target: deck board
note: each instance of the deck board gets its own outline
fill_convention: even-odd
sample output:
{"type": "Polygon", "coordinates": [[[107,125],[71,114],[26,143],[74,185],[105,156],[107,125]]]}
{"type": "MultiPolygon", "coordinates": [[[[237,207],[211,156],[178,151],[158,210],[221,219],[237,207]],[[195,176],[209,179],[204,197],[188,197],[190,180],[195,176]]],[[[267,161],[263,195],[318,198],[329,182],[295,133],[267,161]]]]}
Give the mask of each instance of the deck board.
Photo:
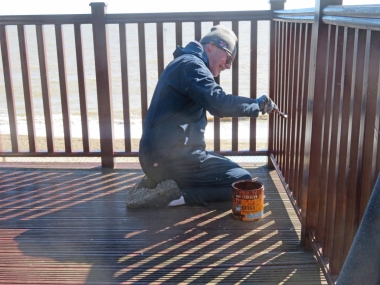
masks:
{"type": "Polygon", "coordinates": [[[130,210],[125,207],[126,192],[143,174],[140,168],[128,165],[112,170],[102,170],[97,167],[57,168],[47,168],[46,164],[37,166],[30,164],[23,168],[3,163],[0,167],[0,284],[189,284],[327,284],[312,252],[305,252],[300,247],[300,224],[275,171],[271,171],[264,167],[248,168],[265,186],[265,214],[263,219],[255,222],[244,222],[236,220],[231,216],[231,203],[216,203],[206,207],[192,207],[184,206],[154,210],[130,210]]]}

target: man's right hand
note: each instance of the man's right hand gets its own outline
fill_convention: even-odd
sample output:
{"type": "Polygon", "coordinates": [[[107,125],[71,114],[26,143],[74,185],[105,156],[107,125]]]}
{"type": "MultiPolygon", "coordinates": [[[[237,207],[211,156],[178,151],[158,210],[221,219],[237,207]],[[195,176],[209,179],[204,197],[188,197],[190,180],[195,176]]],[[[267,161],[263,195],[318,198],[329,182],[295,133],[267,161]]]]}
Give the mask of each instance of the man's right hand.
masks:
{"type": "Polygon", "coordinates": [[[257,99],[259,105],[259,109],[262,113],[264,116],[264,114],[272,112],[274,109],[278,109],[277,105],[266,95],[263,95],[257,99]]]}

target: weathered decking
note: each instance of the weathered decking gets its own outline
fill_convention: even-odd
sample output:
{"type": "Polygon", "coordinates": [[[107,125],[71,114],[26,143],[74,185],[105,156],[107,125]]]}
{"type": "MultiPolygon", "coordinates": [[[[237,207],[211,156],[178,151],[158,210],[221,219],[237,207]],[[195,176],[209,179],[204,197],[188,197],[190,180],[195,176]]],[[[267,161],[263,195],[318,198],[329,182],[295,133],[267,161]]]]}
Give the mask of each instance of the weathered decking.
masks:
{"type": "MultiPolygon", "coordinates": [[[[265,217],[256,222],[242,222],[231,218],[231,203],[220,203],[205,207],[180,207],[158,210],[128,210],[125,206],[126,190],[143,175],[140,169],[117,169],[110,171],[98,169],[76,169],[0,168],[0,284],[147,284],[151,282],[167,284],[189,283],[198,284],[212,283],[227,284],[327,284],[312,253],[303,251],[299,244],[300,224],[276,173],[265,167],[258,167],[250,169],[265,186],[265,217]]],[[[1,165],[13,166],[9,163],[1,165]]]]}

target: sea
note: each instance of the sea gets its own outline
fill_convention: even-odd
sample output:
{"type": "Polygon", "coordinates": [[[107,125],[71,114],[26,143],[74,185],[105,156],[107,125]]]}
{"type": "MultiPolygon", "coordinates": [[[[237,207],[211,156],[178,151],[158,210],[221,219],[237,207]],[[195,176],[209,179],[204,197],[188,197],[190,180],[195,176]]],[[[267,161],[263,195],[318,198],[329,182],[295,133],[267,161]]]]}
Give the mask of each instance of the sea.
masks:
{"type": "MultiPolygon", "coordinates": [[[[130,101],[132,138],[140,138],[142,126],[140,96],[140,75],[137,24],[126,24],[127,39],[128,75],[130,101]]],[[[66,73],[72,136],[81,138],[81,130],[77,72],[75,52],[74,25],[63,25],[66,73]]],[[[82,25],[82,32],[85,72],[85,80],[90,131],[90,138],[99,138],[99,126],[94,63],[93,37],[91,25],[82,25]]],[[[63,137],[63,130],[55,32],[54,25],[44,25],[44,29],[46,44],[48,75],[53,117],[54,133],[55,137],[63,137]]],[[[41,86],[36,36],[36,29],[34,25],[25,25],[33,105],[36,132],[37,136],[45,136],[45,123],[43,110],[41,86]]],[[[124,138],[122,114],[123,115],[121,91],[121,75],[119,39],[119,26],[110,24],[108,28],[114,120],[115,138],[124,138]]],[[[7,30],[11,69],[12,82],[16,105],[18,134],[27,135],[25,107],[17,28],[16,26],[7,26],[7,30]]],[[[238,95],[249,97],[250,89],[250,56],[251,52],[250,41],[250,22],[240,22],[238,35],[239,75],[238,95]]],[[[258,23],[258,43],[257,52],[258,56],[257,75],[257,97],[268,93],[269,79],[269,21],[263,21],[258,23]]],[[[149,103],[158,79],[156,28],[155,24],[145,24],[145,36],[149,103]]],[[[3,70],[2,58],[0,58],[0,134],[9,134],[9,122],[3,70]]],[[[164,61],[165,67],[173,58],[173,52],[176,48],[175,39],[175,23],[164,23],[164,61]]],[[[268,124],[267,115],[259,117],[257,121],[257,140],[265,142],[268,137],[268,124]]],[[[220,76],[220,84],[228,94],[232,94],[232,70],[225,70],[220,76]]],[[[183,46],[195,39],[193,23],[183,23],[183,46]]],[[[249,140],[249,120],[245,118],[239,118],[239,140],[249,140]]],[[[230,139],[232,134],[231,120],[227,119],[221,122],[221,139],[230,139]]],[[[206,139],[213,138],[213,118],[208,113],[209,123],[205,133],[206,139]]],[[[202,35],[206,34],[212,26],[212,22],[203,22],[202,27],[202,35]]],[[[231,22],[220,22],[224,25],[231,28],[231,22]]]]}

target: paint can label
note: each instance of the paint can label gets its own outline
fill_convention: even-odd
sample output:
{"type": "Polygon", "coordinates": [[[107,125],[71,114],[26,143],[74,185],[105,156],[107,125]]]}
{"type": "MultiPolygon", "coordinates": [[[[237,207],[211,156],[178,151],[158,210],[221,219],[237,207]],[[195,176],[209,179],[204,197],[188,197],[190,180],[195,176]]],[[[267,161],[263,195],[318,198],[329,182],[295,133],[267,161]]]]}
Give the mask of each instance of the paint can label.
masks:
{"type": "Polygon", "coordinates": [[[233,184],[232,203],[232,212],[234,217],[239,219],[243,221],[253,221],[262,218],[264,211],[264,189],[263,185],[259,182],[255,181],[242,181],[240,182],[236,182],[233,184]]]}

